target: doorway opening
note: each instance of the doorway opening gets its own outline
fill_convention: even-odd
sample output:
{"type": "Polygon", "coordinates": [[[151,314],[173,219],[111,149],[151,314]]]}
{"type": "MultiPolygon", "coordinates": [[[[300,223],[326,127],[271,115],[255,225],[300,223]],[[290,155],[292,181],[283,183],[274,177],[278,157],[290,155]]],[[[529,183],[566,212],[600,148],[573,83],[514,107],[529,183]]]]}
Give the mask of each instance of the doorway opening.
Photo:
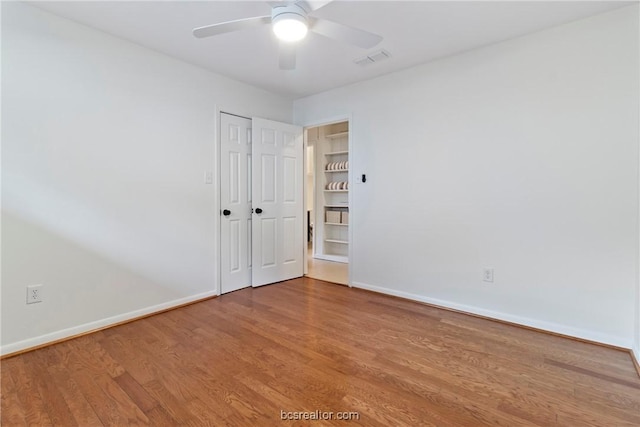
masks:
{"type": "Polygon", "coordinates": [[[349,163],[349,122],[345,120],[305,129],[306,148],[305,155],[306,166],[305,187],[307,214],[307,277],[347,285],[349,284],[349,246],[350,242],[349,221],[350,200],[349,193],[350,182],[349,163]]]}

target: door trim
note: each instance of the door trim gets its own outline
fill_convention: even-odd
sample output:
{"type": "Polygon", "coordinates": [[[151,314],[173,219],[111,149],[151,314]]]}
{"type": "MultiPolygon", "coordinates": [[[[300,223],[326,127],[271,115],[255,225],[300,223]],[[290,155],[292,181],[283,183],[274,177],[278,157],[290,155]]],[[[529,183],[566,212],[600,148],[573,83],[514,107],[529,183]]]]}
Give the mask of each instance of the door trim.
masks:
{"type": "MultiPolygon", "coordinates": [[[[303,148],[306,158],[307,140],[307,130],[311,128],[343,122],[348,122],[349,133],[348,136],[348,146],[350,163],[352,163],[353,147],[353,123],[352,113],[334,116],[318,120],[306,121],[298,125],[303,127],[303,148]]],[[[353,223],[351,220],[348,229],[349,242],[348,249],[348,286],[353,288],[352,269],[354,240],[353,237],[353,223]]],[[[350,219],[353,218],[354,207],[353,200],[353,190],[356,186],[352,185],[348,194],[349,209],[350,219]]],[[[308,225],[306,213],[308,209],[306,189],[306,184],[303,192],[304,225],[306,230],[308,225]]],[[[304,246],[305,248],[303,258],[305,276],[307,273],[308,260],[306,246],[306,233],[304,236],[305,241],[304,246]]],[[[354,172],[351,167],[348,172],[348,179],[350,183],[354,183],[354,172]]],[[[303,170],[304,179],[306,179],[307,169],[307,163],[305,160],[303,170]]],[[[314,171],[314,192],[316,188],[316,171],[314,171]]]]}

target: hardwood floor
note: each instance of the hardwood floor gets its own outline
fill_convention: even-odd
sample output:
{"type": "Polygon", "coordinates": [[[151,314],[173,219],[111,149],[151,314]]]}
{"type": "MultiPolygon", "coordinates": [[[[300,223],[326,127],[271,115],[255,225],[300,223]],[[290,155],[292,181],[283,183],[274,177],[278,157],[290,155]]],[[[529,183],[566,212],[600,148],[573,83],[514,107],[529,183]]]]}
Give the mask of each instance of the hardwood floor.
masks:
{"type": "Polygon", "coordinates": [[[348,264],[344,263],[327,261],[313,258],[311,251],[309,249],[307,259],[308,271],[306,276],[315,279],[339,284],[348,285],[348,276],[349,278],[348,264]]]}
{"type": "Polygon", "coordinates": [[[247,289],[3,360],[2,365],[2,426],[44,425],[75,426],[177,425],[210,426],[288,425],[437,426],[615,426],[640,425],[640,380],[627,353],[381,295],[305,278],[254,289],[247,289]],[[280,420],[294,411],[308,411],[311,418],[317,411],[356,412],[360,419],[305,421],[280,420]]]}

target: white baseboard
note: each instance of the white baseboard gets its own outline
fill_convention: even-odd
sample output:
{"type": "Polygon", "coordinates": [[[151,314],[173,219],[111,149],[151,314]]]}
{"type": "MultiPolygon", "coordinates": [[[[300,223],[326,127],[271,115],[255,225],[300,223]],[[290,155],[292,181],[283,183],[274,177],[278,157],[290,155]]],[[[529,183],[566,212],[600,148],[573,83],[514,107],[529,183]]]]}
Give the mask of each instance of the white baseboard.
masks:
{"type": "Polygon", "coordinates": [[[2,356],[51,343],[67,338],[72,337],[120,323],[159,312],[193,302],[199,300],[219,295],[217,290],[198,294],[170,301],[141,309],[106,318],[50,333],[20,341],[4,345],[0,347],[0,354],[2,356]]]}
{"type": "MultiPolygon", "coordinates": [[[[631,340],[621,337],[608,335],[554,323],[494,311],[444,300],[436,299],[383,287],[374,286],[359,282],[352,282],[353,287],[404,298],[433,305],[478,315],[485,317],[504,321],[581,339],[595,342],[627,349],[631,349],[632,345],[631,340]]],[[[638,356],[638,352],[636,352],[636,359],[638,356]]]]}

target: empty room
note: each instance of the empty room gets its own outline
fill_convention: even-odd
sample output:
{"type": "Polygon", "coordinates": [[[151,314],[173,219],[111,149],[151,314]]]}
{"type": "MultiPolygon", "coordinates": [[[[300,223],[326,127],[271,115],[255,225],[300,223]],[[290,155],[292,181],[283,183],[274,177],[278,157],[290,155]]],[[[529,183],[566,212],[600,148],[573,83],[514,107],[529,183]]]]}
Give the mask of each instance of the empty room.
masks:
{"type": "Polygon", "coordinates": [[[640,4],[636,1],[333,1],[1,1],[1,214],[0,361],[2,426],[259,426],[282,425],[429,426],[640,426],[640,4]]]}

